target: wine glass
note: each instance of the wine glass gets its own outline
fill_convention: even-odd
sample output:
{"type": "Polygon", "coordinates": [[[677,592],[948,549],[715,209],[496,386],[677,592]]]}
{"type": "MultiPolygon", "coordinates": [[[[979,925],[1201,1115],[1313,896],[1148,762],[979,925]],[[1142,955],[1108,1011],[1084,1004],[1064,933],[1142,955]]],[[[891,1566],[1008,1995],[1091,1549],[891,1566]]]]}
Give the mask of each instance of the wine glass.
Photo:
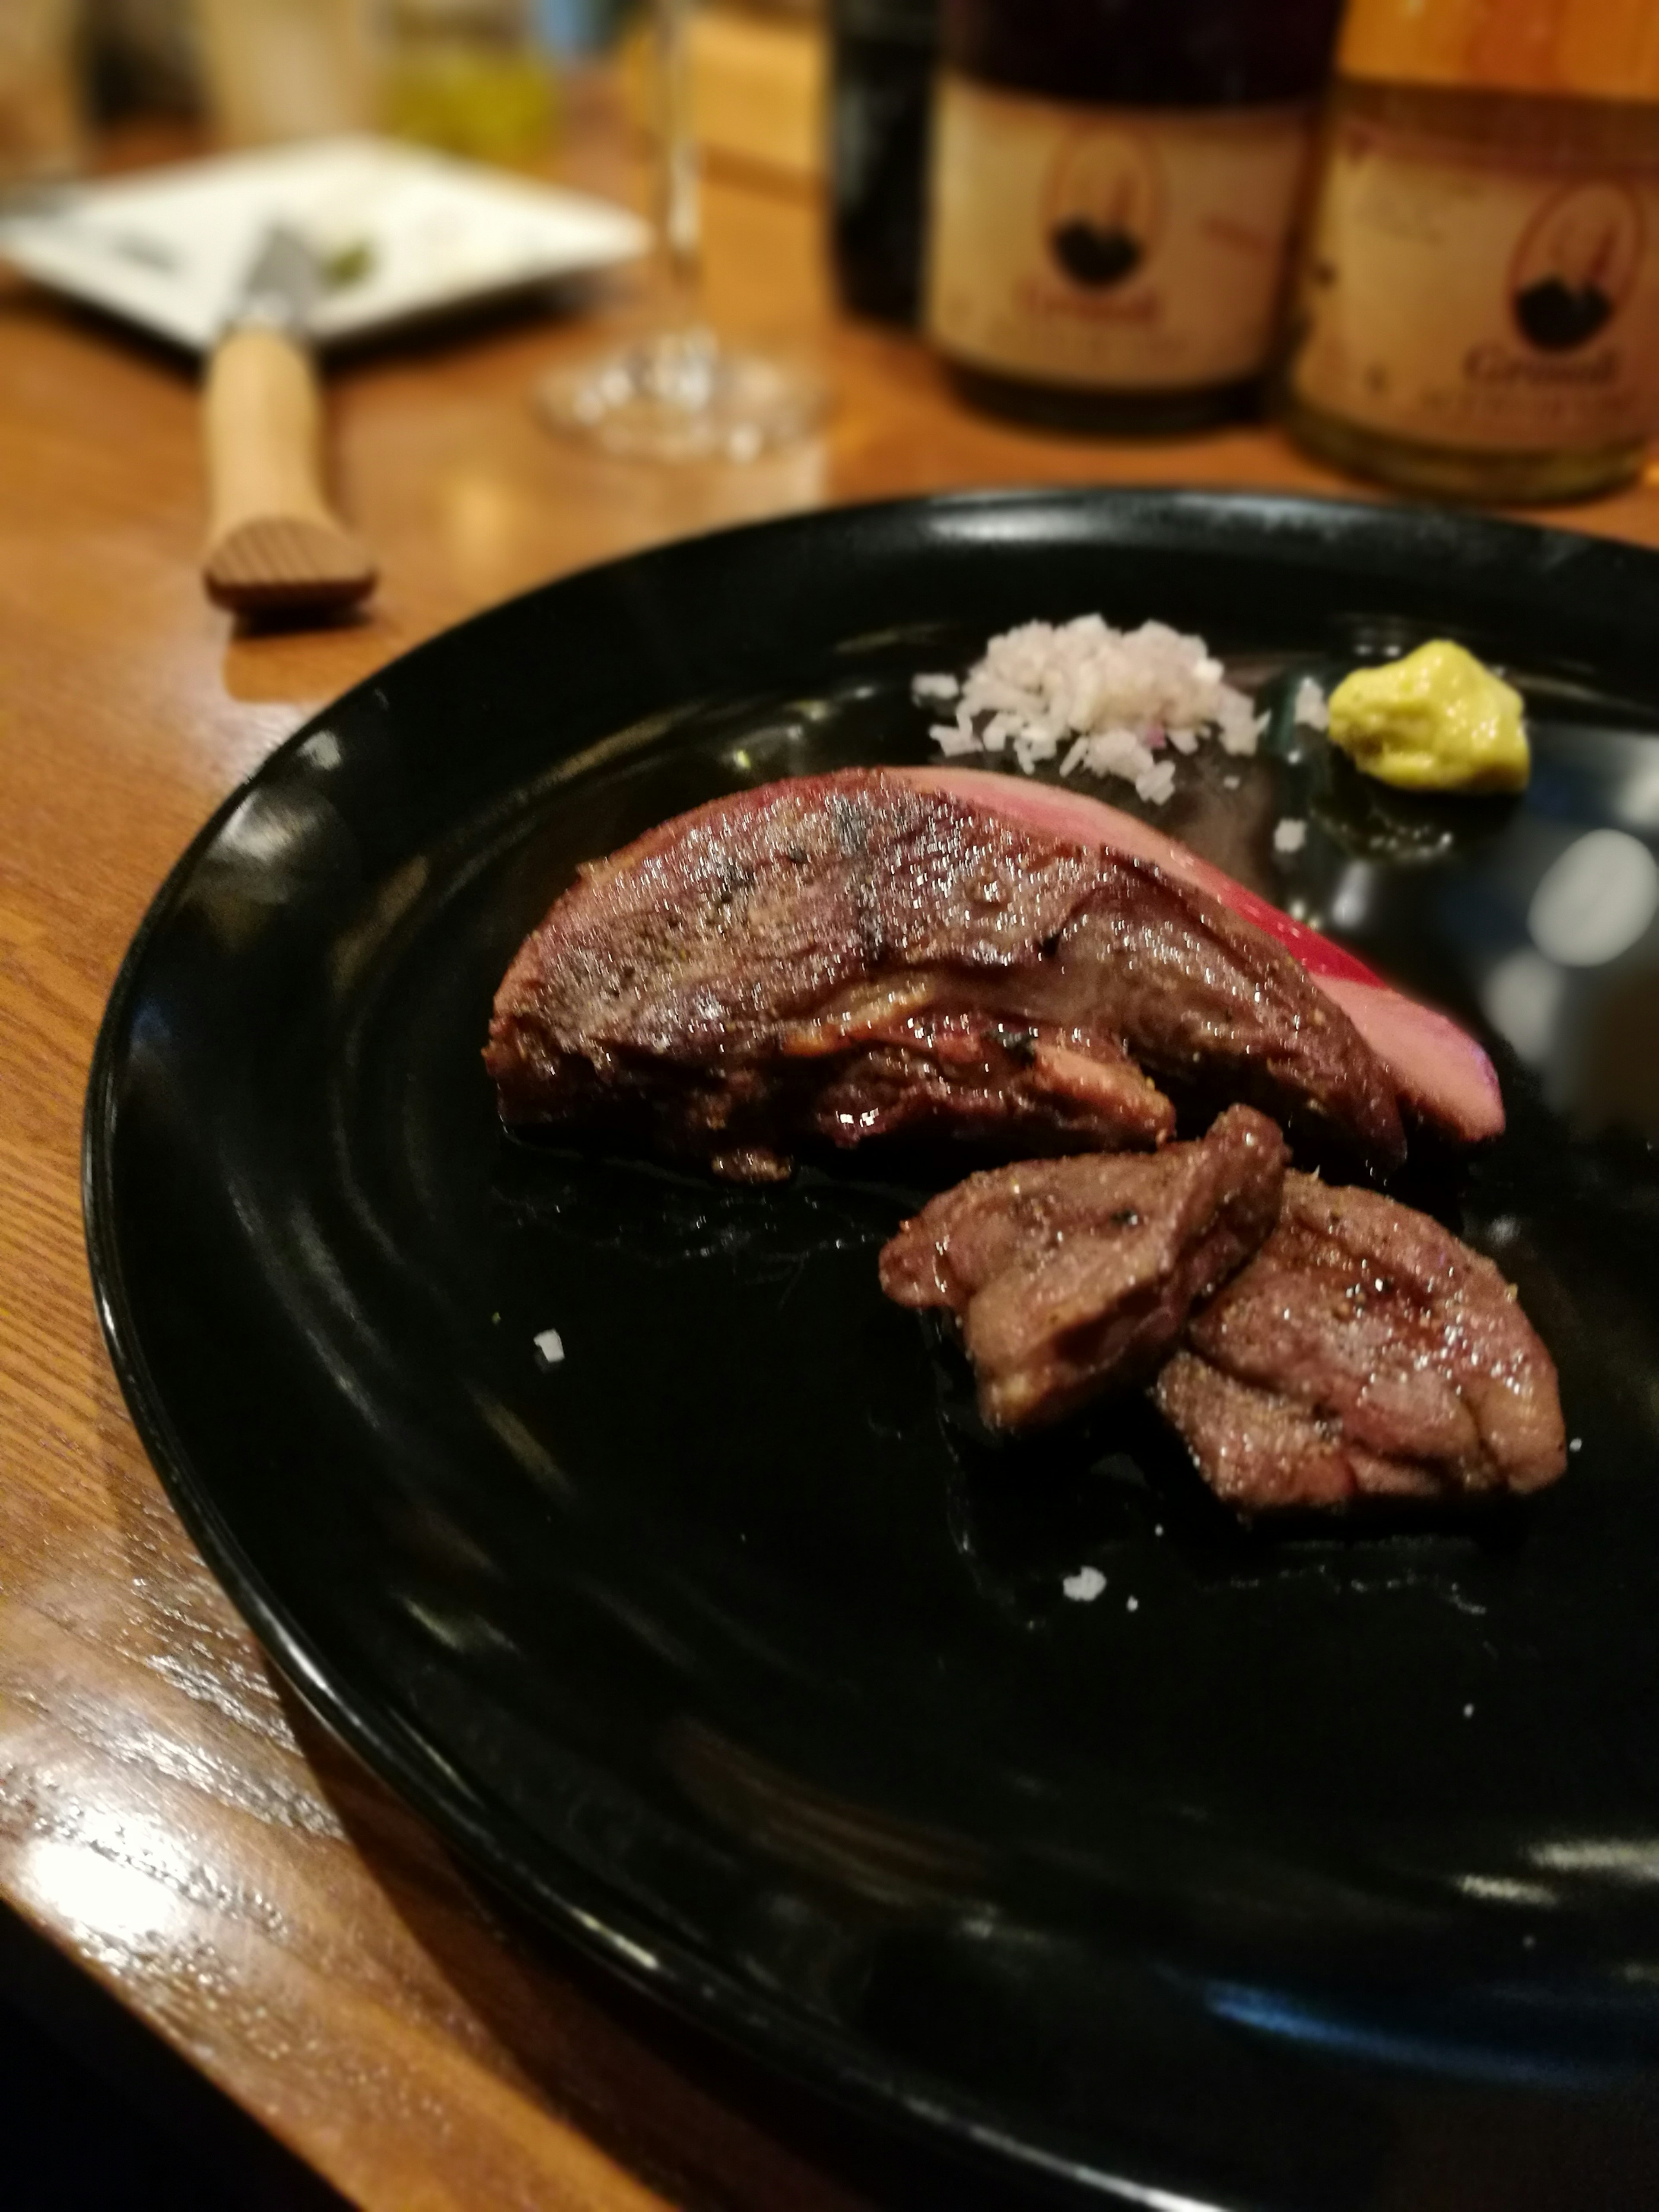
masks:
{"type": "Polygon", "coordinates": [[[709,329],[699,316],[700,210],[690,110],[690,37],[691,0],[653,0],[659,116],[657,239],[665,299],[653,329],[641,337],[551,373],[538,385],[538,400],[544,417],[558,431],[617,454],[657,461],[747,460],[810,433],[825,412],[826,393],[822,380],[805,365],[728,343],[709,329]]]}

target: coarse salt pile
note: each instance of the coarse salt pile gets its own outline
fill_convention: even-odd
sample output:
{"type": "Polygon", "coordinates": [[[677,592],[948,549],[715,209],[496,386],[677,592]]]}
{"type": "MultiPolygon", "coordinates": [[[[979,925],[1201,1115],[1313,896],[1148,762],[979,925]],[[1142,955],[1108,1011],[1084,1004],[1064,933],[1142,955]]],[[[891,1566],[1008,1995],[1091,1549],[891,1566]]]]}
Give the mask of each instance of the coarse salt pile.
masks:
{"type": "Polygon", "coordinates": [[[1058,625],[1035,621],[994,637],[963,680],[945,674],[917,676],[912,688],[917,700],[954,702],[954,720],[933,724],[930,733],[948,757],[1012,754],[1024,774],[1060,754],[1060,773],[1117,776],[1131,782],[1142,799],[1161,805],[1174,791],[1177,756],[1190,755],[1212,733],[1229,755],[1252,755],[1268,716],[1256,714],[1249,697],[1225,682],[1221,663],[1210,655],[1204,640],[1152,621],[1128,633],[1114,629],[1097,614],[1058,625]]]}

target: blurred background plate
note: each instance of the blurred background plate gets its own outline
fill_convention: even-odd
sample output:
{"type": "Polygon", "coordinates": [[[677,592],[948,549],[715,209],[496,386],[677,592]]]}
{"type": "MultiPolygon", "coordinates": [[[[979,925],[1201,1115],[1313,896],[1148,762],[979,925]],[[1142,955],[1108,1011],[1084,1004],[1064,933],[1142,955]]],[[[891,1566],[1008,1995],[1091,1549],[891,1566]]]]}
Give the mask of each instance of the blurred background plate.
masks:
{"type": "Polygon", "coordinates": [[[1191,493],[984,495],[824,513],[672,546],[558,582],[465,624],[375,675],[286,744],[210,823],[160,894],[118,978],[94,1064],[84,1156],[89,1246],[104,1328],[136,1420],[189,1527],[272,1654],[316,1709],[481,1866],[587,1949],[779,2064],[1054,2181],[1156,2206],[1646,2208],[1659,2182],[1659,1078],[1656,931],[1630,891],[1659,830],[1659,691],[1649,647],[1659,561],[1615,544],[1434,513],[1191,493]],[[756,1191],[505,1139],[477,1059],[493,990],[514,947],[578,864],[708,796],[787,774],[928,753],[913,673],[963,665],[996,628],[1092,610],[1200,629],[1275,713],[1255,763],[1200,757],[1161,823],[1477,1027],[1499,1060],[1510,1127],[1480,1158],[1406,1185],[1502,1265],[1559,1360],[1573,1455],[1568,1479],[1522,1510],[1414,1531],[1244,1535],[1133,1407],[1018,1451],[983,1449],[954,1359],[877,1290],[875,1252],[919,1194],[873,1155],[756,1191]],[[1447,632],[1503,665],[1528,694],[1537,765],[1524,799],[1460,805],[1366,787],[1290,721],[1295,683],[1447,632]],[[1272,831],[1289,814],[1310,831],[1280,866],[1272,831]],[[1106,1579],[1089,1605],[1062,1588],[1086,1564],[1106,1579]]]}
{"type": "Polygon", "coordinates": [[[394,142],[365,137],[330,139],[200,161],[64,191],[49,213],[17,216],[0,229],[0,252],[30,276],[196,351],[210,346],[266,233],[276,223],[295,226],[314,245],[326,280],[311,327],[320,344],[347,340],[551,281],[597,272],[640,257],[649,245],[649,228],[628,210],[593,197],[535,183],[394,142]]]}

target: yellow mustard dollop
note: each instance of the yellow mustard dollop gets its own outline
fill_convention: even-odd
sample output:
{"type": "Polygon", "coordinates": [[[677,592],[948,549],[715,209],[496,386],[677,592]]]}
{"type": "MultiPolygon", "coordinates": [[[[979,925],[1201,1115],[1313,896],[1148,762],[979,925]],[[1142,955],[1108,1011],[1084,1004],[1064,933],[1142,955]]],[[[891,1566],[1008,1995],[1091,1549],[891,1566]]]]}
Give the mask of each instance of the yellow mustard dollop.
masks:
{"type": "Polygon", "coordinates": [[[1336,687],[1328,698],[1330,741],[1348,754],[1363,772],[1398,787],[1422,790],[1506,791],[1524,788],[1531,767],[1521,696],[1456,642],[1437,639],[1390,663],[1354,671],[1336,687]]]}

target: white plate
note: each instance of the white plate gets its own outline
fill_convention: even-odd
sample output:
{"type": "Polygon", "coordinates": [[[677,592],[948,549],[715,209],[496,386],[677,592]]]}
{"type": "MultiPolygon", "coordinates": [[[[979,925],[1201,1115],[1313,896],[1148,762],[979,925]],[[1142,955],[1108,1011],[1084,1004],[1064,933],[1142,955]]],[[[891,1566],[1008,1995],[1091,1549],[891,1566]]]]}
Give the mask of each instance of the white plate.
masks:
{"type": "Polygon", "coordinates": [[[0,232],[0,252],[30,276],[199,351],[212,344],[267,229],[279,221],[295,225],[312,240],[325,261],[360,270],[325,291],[313,317],[313,336],[325,344],[547,281],[615,265],[641,255],[650,244],[647,227],[623,208],[388,141],[365,137],[333,139],[178,165],[77,190],[48,212],[15,218],[0,232]]]}

